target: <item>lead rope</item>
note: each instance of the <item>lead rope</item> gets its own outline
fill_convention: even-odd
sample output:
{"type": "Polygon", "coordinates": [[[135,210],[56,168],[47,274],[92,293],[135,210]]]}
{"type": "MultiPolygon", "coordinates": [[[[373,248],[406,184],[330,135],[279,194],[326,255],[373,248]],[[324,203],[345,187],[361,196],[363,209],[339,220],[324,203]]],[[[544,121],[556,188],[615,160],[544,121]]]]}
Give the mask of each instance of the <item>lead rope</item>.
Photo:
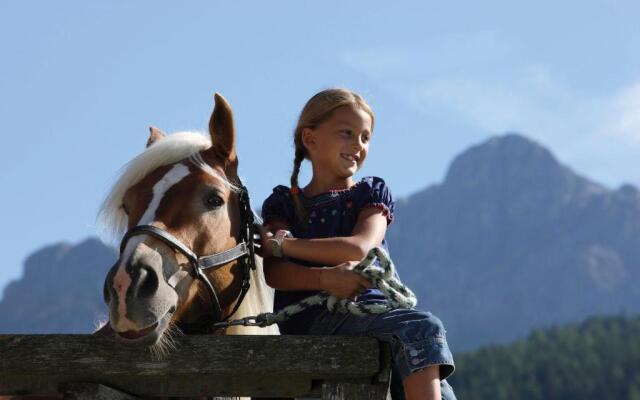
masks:
{"type": "Polygon", "coordinates": [[[216,324],[215,327],[223,327],[237,325],[265,327],[277,323],[283,322],[295,315],[311,307],[325,303],[330,312],[350,313],[359,316],[383,313],[396,308],[414,308],[417,303],[416,295],[397,279],[395,273],[395,267],[389,256],[382,247],[374,247],[352,270],[366,278],[387,297],[389,303],[375,303],[369,304],[359,303],[346,299],[342,299],[324,292],[306,298],[297,303],[292,304],[275,313],[263,313],[253,317],[248,317],[216,324]],[[376,259],[380,260],[382,270],[372,265],[376,259]]]}

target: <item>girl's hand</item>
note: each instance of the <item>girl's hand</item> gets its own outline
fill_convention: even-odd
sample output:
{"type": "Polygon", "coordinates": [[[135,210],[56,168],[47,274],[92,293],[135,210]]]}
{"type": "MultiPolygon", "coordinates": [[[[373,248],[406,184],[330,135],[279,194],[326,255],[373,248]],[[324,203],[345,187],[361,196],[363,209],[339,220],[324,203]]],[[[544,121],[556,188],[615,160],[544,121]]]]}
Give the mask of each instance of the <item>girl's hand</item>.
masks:
{"type": "Polygon", "coordinates": [[[341,299],[350,299],[354,301],[360,293],[366,289],[371,288],[371,284],[366,278],[359,274],[351,270],[359,263],[355,261],[351,261],[320,270],[320,285],[321,289],[341,299]]]}
{"type": "Polygon", "coordinates": [[[263,258],[268,258],[273,256],[271,250],[271,246],[268,241],[269,239],[275,236],[268,230],[264,226],[256,224],[260,235],[261,240],[261,244],[260,248],[256,252],[263,258]]]}

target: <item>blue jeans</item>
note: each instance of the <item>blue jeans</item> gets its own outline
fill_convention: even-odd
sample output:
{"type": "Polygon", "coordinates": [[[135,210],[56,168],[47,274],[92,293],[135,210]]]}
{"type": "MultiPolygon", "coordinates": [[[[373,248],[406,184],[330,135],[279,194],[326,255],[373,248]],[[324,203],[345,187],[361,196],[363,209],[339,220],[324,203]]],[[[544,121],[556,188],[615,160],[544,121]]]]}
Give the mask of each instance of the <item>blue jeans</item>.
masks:
{"type": "Polygon", "coordinates": [[[450,385],[444,379],[454,372],[454,364],[453,357],[448,347],[445,336],[446,332],[442,323],[438,318],[429,312],[409,309],[395,309],[382,314],[375,314],[361,317],[350,314],[332,313],[325,309],[314,319],[308,334],[314,335],[324,335],[369,336],[390,344],[392,355],[392,373],[391,392],[393,400],[405,400],[402,383],[407,376],[424,368],[439,364],[440,372],[442,400],[456,400],[455,395],[450,385]]]}

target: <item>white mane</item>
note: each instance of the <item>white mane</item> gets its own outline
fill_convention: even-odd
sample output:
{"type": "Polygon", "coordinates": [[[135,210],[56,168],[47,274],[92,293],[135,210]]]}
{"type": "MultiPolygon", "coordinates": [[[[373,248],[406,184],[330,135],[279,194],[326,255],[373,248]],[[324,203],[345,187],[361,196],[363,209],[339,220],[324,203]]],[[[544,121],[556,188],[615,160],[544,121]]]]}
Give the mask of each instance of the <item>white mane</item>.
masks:
{"type": "Polygon", "coordinates": [[[141,180],[148,174],[159,167],[172,164],[201,151],[211,146],[210,137],[196,132],[181,132],[164,137],[153,144],[123,167],[123,171],[102,204],[98,214],[98,224],[105,235],[109,238],[119,240],[127,226],[127,217],[122,207],[123,197],[127,190],[141,180]]]}
{"type": "MultiPolygon", "coordinates": [[[[264,312],[273,312],[274,293],[274,289],[268,286],[265,280],[263,270],[263,261],[261,257],[256,256],[256,270],[251,270],[251,285],[244,300],[239,307],[237,311],[230,319],[238,319],[250,316],[255,316],[264,312]]],[[[263,328],[252,326],[251,327],[237,326],[229,327],[226,331],[228,335],[278,335],[280,332],[277,324],[263,328]]]]}

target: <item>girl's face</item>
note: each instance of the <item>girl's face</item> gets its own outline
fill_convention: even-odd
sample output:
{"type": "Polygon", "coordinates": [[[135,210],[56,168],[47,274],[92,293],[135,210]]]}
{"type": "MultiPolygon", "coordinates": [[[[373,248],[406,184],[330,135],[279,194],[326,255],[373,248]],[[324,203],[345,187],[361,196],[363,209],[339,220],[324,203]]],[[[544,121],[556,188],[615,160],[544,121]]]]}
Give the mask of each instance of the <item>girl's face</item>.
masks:
{"type": "Polygon", "coordinates": [[[337,178],[348,178],[354,175],[363,164],[366,158],[372,133],[372,120],[369,114],[360,109],[349,106],[342,106],[333,111],[329,119],[319,125],[315,129],[305,128],[302,133],[302,141],[305,146],[314,165],[314,171],[320,170],[324,173],[331,173],[337,178]]]}

